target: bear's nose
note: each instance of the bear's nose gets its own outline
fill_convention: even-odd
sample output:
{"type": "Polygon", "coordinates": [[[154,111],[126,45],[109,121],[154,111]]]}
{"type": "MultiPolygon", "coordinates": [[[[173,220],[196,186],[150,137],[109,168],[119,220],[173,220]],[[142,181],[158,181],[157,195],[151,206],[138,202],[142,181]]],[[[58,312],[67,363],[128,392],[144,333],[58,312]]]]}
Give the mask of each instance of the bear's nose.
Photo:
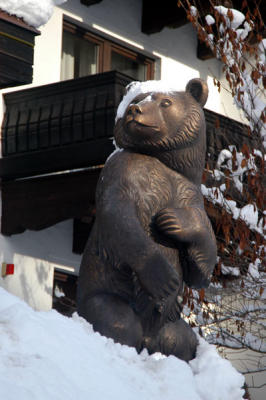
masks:
{"type": "Polygon", "coordinates": [[[134,116],[138,114],[141,114],[142,112],[141,107],[137,104],[131,104],[128,110],[128,114],[130,114],[134,116]]]}

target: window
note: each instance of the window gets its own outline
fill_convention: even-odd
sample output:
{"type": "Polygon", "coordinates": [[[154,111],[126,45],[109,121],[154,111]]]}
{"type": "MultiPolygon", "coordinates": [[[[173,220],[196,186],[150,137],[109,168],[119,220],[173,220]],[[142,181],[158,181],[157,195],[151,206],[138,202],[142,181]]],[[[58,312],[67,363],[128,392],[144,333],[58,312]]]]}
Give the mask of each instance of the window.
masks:
{"type": "Polygon", "coordinates": [[[124,73],[137,80],[142,80],[153,79],[154,75],[154,60],[136,52],[121,46],[109,40],[89,32],[82,28],[65,21],[63,29],[63,36],[61,68],[61,79],[63,80],[81,77],[98,73],[114,70],[124,73]]]}

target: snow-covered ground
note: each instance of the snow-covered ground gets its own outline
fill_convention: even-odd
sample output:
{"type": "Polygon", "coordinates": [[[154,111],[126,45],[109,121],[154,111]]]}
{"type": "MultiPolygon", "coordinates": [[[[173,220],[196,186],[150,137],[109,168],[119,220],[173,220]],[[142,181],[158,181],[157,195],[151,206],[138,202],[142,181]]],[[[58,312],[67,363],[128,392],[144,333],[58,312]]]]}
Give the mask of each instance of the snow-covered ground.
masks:
{"type": "Polygon", "coordinates": [[[172,356],[166,357],[158,353],[151,356],[144,350],[140,355],[132,348],[118,344],[94,332],[91,325],[75,314],[70,319],[53,310],[48,312],[36,312],[21,300],[0,288],[0,399],[13,400],[123,400],[241,400],[244,392],[241,388],[244,382],[244,378],[231,365],[228,361],[221,358],[217,353],[214,346],[208,344],[200,338],[197,357],[188,364],[172,356]]]}

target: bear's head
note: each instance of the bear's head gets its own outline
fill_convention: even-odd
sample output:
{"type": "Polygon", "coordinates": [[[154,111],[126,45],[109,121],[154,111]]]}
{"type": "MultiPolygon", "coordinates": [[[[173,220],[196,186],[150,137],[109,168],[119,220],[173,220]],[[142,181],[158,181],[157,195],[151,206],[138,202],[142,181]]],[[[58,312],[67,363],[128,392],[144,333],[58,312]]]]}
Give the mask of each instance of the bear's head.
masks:
{"type": "Polygon", "coordinates": [[[129,99],[122,112],[118,108],[118,117],[116,122],[114,135],[117,144],[120,148],[129,149],[136,152],[154,156],[169,167],[184,175],[189,179],[198,184],[200,183],[203,168],[205,160],[206,141],[205,134],[205,120],[202,108],[206,102],[208,95],[208,88],[206,83],[200,79],[193,79],[188,82],[185,92],[156,90],[145,91],[137,94],[132,99],[132,85],[129,86],[129,90],[125,97],[129,99]]]}

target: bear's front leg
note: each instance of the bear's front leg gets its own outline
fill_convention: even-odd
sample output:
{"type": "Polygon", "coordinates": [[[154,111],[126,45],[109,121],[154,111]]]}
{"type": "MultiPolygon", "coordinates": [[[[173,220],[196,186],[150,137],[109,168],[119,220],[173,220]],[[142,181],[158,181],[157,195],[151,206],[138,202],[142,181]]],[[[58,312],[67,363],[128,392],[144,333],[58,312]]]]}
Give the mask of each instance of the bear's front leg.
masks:
{"type": "Polygon", "coordinates": [[[168,262],[165,257],[158,252],[152,253],[154,254],[149,254],[140,261],[138,265],[135,269],[136,272],[142,287],[149,295],[151,299],[160,313],[163,314],[164,312],[165,306],[169,300],[176,293],[176,297],[182,283],[178,274],[176,270],[168,262]]]}
{"type": "Polygon", "coordinates": [[[127,265],[135,273],[142,288],[147,295],[159,311],[163,310],[167,298],[174,293],[178,292],[182,283],[182,279],[178,272],[163,253],[158,245],[145,231],[136,212],[136,205],[129,199],[125,199],[120,196],[114,196],[114,192],[108,198],[108,200],[98,210],[96,220],[99,225],[104,227],[101,232],[100,241],[105,245],[105,252],[109,255],[109,259],[115,268],[120,265],[127,265]],[[112,207],[114,203],[117,207],[112,207]]]}
{"type": "Polygon", "coordinates": [[[198,343],[196,335],[190,326],[182,319],[179,319],[174,322],[168,322],[163,325],[159,330],[160,331],[153,332],[149,335],[144,337],[144,342],[143,347],[147,348],[148,352],[151,354],[159,352],[168,356],[173,355],[187,362],[194,358],[196,354],[196,350],[198,343]]]}
{"type": "Polygon", "coordinates": [[[216,262],[216,246],[214,234],[209,220],[204,210],[200,208],[185,207],[183,208],[164,208],[156,215],[155,220],[156,226],[159,231],[173,240],[178,243],[178,247],[180,251],[180,258],[183,269],[185,282],[190,286],[195,288],[208,287],[210,276],[216,262]]]}

